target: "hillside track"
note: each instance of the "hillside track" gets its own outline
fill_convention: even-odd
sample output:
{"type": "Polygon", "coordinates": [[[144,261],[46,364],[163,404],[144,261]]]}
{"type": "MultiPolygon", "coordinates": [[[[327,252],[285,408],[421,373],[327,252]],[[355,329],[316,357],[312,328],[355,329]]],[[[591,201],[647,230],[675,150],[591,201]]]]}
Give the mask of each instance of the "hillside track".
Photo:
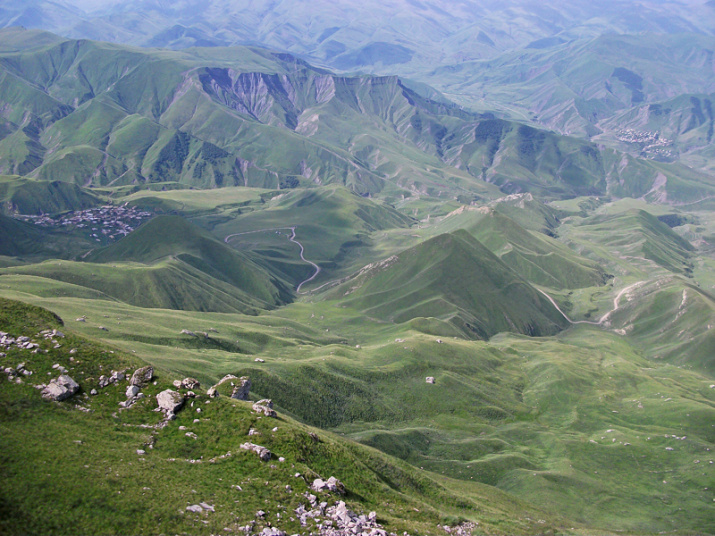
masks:
{"type": "Polygon", "coordinates": [[[640,281],[625,287],[619,291],[613,301],[613,309],[607,312],[597,321],[589,321],[583,320],[579,321],[575,321],[569,318],[563,311],[551,296],[541,289],[537,289],[540,293],[544,295],[569,323],[576,324],[603,325],[608,318],[619,309],[619,304],[621,297],[632,289],[640,287],[647,283],[647,281],[640,281]]]}
{"type": "Polygon", "coordinates": [[[306,259],[304,255],[305,249],[302,243],[296,239],[296,226],[288,226],[290,227],[269,228],[230,234],[224,238],[224,242],[228,245],[230,239],[236,236],[264,232],[284,230],[290,230],[292,234],[289,238],[290,241],[298,245],[300,249],[300,257],[302,261],[313,266],[315,272],[308,278],[299,283],[295,290],[299,294],[307,294],[307,291],[303,292],[301,290],[303,285],[312,281],[318,276],[321,271],[320,266],[314,262],[306,259]]]}

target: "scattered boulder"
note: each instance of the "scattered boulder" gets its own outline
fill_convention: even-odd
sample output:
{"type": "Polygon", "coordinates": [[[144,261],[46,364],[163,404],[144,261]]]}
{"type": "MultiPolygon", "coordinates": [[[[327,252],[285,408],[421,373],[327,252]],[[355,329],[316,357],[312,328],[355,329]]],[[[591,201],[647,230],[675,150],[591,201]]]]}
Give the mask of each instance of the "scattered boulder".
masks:
{"type": "Polygon", "coordinates": [[[198,389],[200,386],[200,382],[197,380],[193,378],[186,378],[181,381],[181,387],[187,389],[193,390],[194,389],[198,389]]]}
{"type": "Polygon", "coordinates": [[[273,409],[273,405],[272,400],[268,399],[263,399],[253,404],[252,408],[255,412],[259,413],[263,413],[266,417],[276,417],[277,415],[276,411],[273,409]]]}
{"type": "Polygon", "coordinates": [[[191,505],[186,507],[186,510],[190,512],[196,513],[200,513],[204,510],[203,509],[200,505],[196,504],[197,505],[191,505]]]}
{"type": "Polygon", "coordinates": [[[265,527],[260,534],[260,536],[286,536],[286,532],[280,530],[274,527],[265,527]]]}
{"type": "Polygon", "coordinates": [[[433,377],[429,377],[429,376],[424,380],[429,384],[435,384],[435,378],[433,377]]]}
{"type": "Polygon", "coordinates": [[[234,387],[231,397],[235,399],[242,400],[248,400],[248,397],[251,385],[251,382],[249,378],[244,376],[244,377],[239,378],[234,387]]]}
{"type": "Polygon", "coordinates": [[[129,385],[126,390],[126,394],[127,398],[132,398],[136,396],[140,393],[140,389],[138,386],[134,385],[129,385]]]}
{"type": "Polygon", "coordinates": [[[318,492],[322,491],[326,491],[338,493],[342,495],[346,493],[346,489],[342,482],[341,482],[336,478],[332,476],[326,481],[319,478],[314,480],[313,484],[311,485],[311,489],[318,492]]]}
{"type": "Polygon", "coordinates": [[[238,378],[234,375],[230,374],[225,375],[220,381],[213,386],[207,390],[207,395],[213,398],[219,396],[218,387],[225,383],[238,378]]]}
{"type": "Polygon", "coordinates": [[[42,390],[42,396],[45,398],[57,401],[62,401],[72,396],[78,392],[80,387],[69,375],[62,375],[55,379],[51,380],[49,384],[42,390]]]}
{"type": "Polygon", "coordinates": [[[112,371],[110,378],[110,382],[113,383],[117,382],[122,381],[126,378],[125,377],[124,371],[112,371]]]}
{"type": "Polygon", "coordinates": [[[131,377],[130,384],[137,386],[141,388],[149,384],[153,377],[154,370],[152,366],[146,366],[136,370],[131,377]]]}
{"type": "Polygon", "coordinates": [[[156,396],[158,405],[161,410],[168,414],[174,414],[179,410],[180,410],[184,403],[184,396],[179,392],[168,389],[163,391],[156,396]]]}
{"type": "Polygon", "coordinates": [[[247,442],[240,445],[240,448],[246,450],[251,451],[256,453],[262,461],[269,461],[271,457],[271,451],[265,447],[261,446],[248,442],[247,442]]]}

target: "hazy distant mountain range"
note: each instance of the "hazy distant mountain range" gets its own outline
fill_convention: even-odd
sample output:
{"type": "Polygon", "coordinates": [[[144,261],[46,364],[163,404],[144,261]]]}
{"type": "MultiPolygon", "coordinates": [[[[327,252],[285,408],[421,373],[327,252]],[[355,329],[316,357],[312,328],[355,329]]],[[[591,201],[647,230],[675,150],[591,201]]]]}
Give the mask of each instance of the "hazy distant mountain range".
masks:
{"type": "MultiPolygon", "coordinates": [[[[715,87],[712,38],[715,33],[715,7],[711,1],[663,2],[578,1],[572,2],[487,1],[434,2],[414,0],[356,3],[346,0],[333,2],[273,1],[236,2],[227,0],[168,2],[157,1],[101,2],[31,0],[27,2],[4,2],[0,10],[0,25],[44,29],[67,37],[173,49],[246,45],[285,51],[331,70],[401,75],[436,88],[457,103],[477,111],[487,111],[568,134],[591,138],[627,152],[669,162],[683,158],[690,167],[712,170],[712,97],[715,87]],[[665,144],[635,143],[622,130],[658,131],[665,144]]],[[[428,87],[419,86],[425,96],[437,97],[428,87]]]]}

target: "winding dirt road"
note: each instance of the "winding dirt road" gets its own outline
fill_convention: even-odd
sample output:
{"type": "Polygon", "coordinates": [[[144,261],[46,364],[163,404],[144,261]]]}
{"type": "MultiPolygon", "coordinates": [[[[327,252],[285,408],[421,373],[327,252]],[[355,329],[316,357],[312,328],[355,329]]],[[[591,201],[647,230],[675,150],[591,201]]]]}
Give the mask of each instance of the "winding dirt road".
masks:
{"type": "Polygon", "coordinates": [[[625,287],[619,291],[613,301],[613,309],[605,313],[597,322],[593,321],[574,321],[565,314],[552,297],[542,290],[538,289],[537,290],[544,295],[569,323],[574,324],[579,324],[602,325],[608,318],[613,313],[618,310],[620,298],[630,290],[646,283],[646,281],[640,281],[625,287]]]}
{"type": "Polygon", "coordinates": [[[305,249],[301,242],[296,239],[296,226],[292,226],[290,227],[270,228],[231,234],[224,238],[224,242],[228,244],[230,239],[233,237],[243,235],[263,232],[285,230],[289,230],[293,233],[289,238],[290,241],[298,245],[300,249],[300,256],[301,260],[315,268],[315,272],[308,278],[303,281],[297,286],[296,291],[299,294],[305,294],[308,292],[300,292],[303,285],[315,279],[321,271],[321,268],[315,263],[305,258],[304,253],[305,249]]]}

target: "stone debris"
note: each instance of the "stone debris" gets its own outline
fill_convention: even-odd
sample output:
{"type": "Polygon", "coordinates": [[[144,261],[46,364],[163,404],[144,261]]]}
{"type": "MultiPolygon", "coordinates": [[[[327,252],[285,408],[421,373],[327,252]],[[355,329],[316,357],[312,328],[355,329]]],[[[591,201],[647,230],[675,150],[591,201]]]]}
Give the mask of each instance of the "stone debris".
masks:
{"type": "Polygon", "coordinates": [[[273,408],[273,402],[269,399],[263,399],[253,404],[252,408],[255,412],[260,413],[268,417],[276,417],[277,415],[276,411],[273,408]]]}
{"type": "Polygon", "coordinates": [[[326,481],[319,478],[314,480],[311,486],[311,490],[318,492],[326,491],[335,493],[344,494],[346,493],[345,486],[336,478],[332,476],[326,481]]]}
{"type": "MultiPolygon", "coordinates": [[[[326,536],[351,536],[355,535],[372,536],[394,536],[386,531],[377,521],[377,512],[370,512],[367,516],[363,514],[359,515],[349,509],[344,501],[338,501],[334,506],[328,506],[327,502],[318,502],[315,496],[306,492],[305,497],[309,500],[310,510],[301,504],[294,511],[301,525],[305,527],[310,522],[316,524],[316,531],[311,530],[311,534],[326,536]]],[[[466,533],[459,533],[459,536],[470,536],[466,533]]]]}
{"type": "Polygon", "coordinates": [[[0,349],[9,349],[14,346],[19,349],[24,350],[32,350],[34,354],[40,351],[47,353],[45,351],[40,349],[38,344],[32,341],[29,337],[25,336],[14,337],[5,332],[0,332],[0,349]]]}
{"type": "Polygon", "coordinates": [[[425,380],[427,384],[435,384],[435,378],[433,377],[428,376],[425,380]]]}
{"type": "Polygon", "coordinates": [[[193,337],[197,337],[197,335],[193,332],[187,329],[182,329],[180,333],[183,334],[185,334],[193,337]]]}
{"type": "Polygon", "coordinates": [[[112,371],[109,377],[102,375],[99,379],[99,387],[104,388],[111,384],[112,384],[125,380],[125,375],[124,371],[112,371]]]}
{"type": "Polygon", "coordinates": [[[194,389],[198,389],[200,386],[200,382],[197,380],[189,377],[184,379],[181,382],[181,387],[187,389],[193,390],[194,389]]]}
{"type": "Polygon", "coordinates": [[[286,532],[285,532],[274,527],[266,527],[259,533],[260,535],[261,536],[286,536],[286,532]]]}
{"type": "Polygon", "coordinates": [[[51,380],[49,384],[42,390],[42,396],[45,398],[57,401],[62,401],[72,396],[78,392],[80,387],[69,375],[62,375],[55,379],[51,380]]]}
{"type": "Polygon", "coordinates": [[[256,453],[262,461],[269,461],[271,457],[271,451],[265,447],[261,446],[248,442],[247,442],[240,445],[240,448],[246,450],[251,451],[256,453]]]}
{"type": "Polygon", "coordinates": [[[151,382],[152,378],[153,378],[154,370],[152,366],[146,366],[138,369],[134,372],[130,380],[130,384],[137,386],[141,388],[144,387],[151,382]]]}
{"type": "Polygon", "coordinates": [[[466,521],[455,526],[451,526],[445,525],[441,527],[444,531],[455,536],[471,536],[473,531],[478,527],[478,522],[472,522],[466,521]]]}
{"type": "Polygon", "coordinates": [[[256,358],[255,357],[254,362],[260,363],[264,363],[265,361],[264,359],[260,358],[256,358]]]}
{"type": "Polygon", "coordinates": [[[180,410],[183,405],[185,400],[183,395],[179,392],[168,389],[163,391],[156,396],[159,409],[167,414],[167,416],[174,415],[180,410]]]}

